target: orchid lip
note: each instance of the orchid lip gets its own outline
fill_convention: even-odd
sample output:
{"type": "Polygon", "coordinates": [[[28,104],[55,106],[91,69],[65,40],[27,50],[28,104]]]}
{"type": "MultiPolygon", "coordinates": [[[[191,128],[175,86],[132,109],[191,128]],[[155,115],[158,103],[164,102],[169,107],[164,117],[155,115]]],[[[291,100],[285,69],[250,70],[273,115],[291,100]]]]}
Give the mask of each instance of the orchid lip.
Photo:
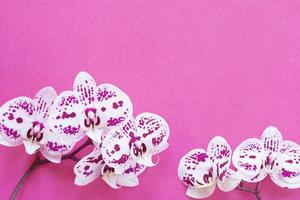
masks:
{"type": "Polygon", "coordinates": [[[102,173],[103,175],[107,175],[111,174],[115,172],[115,169],[107,165],[104,165],[102,169],[102,173]]]}
{"type": "Polygon", "coordinates": [[[27,132],[27,139],[31,139],[33,143],[35,140],[36,142],[40,142],[43,138],[43,134],[42,130],[44,129],[44,125],[41,123],[36,121],[34,122],[33,123],[32,129],[31,127],[27,132]]]}
{"type": "Polygon", "coordinates": [[[93,129],[100,124],[100,118],[101,117],[97,116],[97,109],[95,108],[87,108],[85,111],[85,113],[84,126],[87,128],[93,127],[91,128],[93,129]]]}
{"type": "Polygon", "coordinates": [[[138,139],[136,142],[135,140],[133,147],[132,145],[133,151],[133,153],[136,157],[141,156],[145,153],[146,153],[147,149],[146,145],[140,141],[138,139]]]}

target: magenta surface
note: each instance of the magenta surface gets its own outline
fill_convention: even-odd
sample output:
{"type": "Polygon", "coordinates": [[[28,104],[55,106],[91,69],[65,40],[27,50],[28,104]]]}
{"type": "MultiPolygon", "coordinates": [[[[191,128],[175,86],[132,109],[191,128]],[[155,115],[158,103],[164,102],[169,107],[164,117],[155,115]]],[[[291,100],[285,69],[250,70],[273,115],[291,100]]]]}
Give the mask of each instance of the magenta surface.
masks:
{"type": "MultiPolygon", "coordinates": [[[[1,1],[0,12],[0,60],[1,90],[0,105],[14,97],[23,95],[32,97],[42,87],[52,85],[60,92],[72,89],[72,84],[76,74],[82,70],[91,73],[99,84],[106,82],[117,85],[129,95],[133,102],[135,115],[148,110],[161,115],[168,121],[171,129],[170,148],[161,154],[159,166],[147,170],[140,178],[140,185],[135,188],[110,189],[100,178],[88,186],[80,187],[74,185],[73,163],[69,160],[60,165],[50,164],[37,169],[27,181],[19,194],[19,199],[101,199],[124,200],[141,199],[145,200],[186,199],[185,194],[186,189],[176,176],[179,159],[190,150],[196,147],[206,148],[208,142],[214,135],[223,135],[234,148],[243,140],[249,137],[259,137],[266,126],[274,125],[280,129],[285,138],[300,143],[300,26],[300,1],[230,1],[150,1],[136,0],[129,3],[122,0],[118,1],[62,1],[11,1],[1,1]]],[[[7,199],[21,175],[30,164],[33,158],[25,154],[24,147],[10,148],[0,146],[0,199],[7,199]]],[[[263,183],[262,193],[265,200],[296,199],[300,197],[300,190],[289,190],[278,188],[268,177],[263,183]]],[[[253,195],[235,191],[226,194],[216,190],[211,199],[254,200],[253,195]]]]}

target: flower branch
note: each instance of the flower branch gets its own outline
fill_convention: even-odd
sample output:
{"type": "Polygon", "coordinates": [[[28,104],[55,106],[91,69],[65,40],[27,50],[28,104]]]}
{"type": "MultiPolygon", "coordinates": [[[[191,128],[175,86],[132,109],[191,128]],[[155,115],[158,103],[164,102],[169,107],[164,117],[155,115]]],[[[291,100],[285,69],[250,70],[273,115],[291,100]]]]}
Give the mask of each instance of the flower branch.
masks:
{"type": "MultiPolygon", "coordinates": [[[[17,196],[18,193],[22,187],[27,178],[35,169],[44,164],[51,163],[49,160],[41,158],[40,153],[37,153],[34,161],[23,175],[16,186],[12,194],[11,195],[10,200],[15,200],[17,196]]],[[[92,140],[90,139],[89,138],[86,142],[81,145],[76,149],[70,153],[61,157],[63,158],[60,160],[72,160],[76,162],[80,160],[76,156],[79,152],[86,148],[87,146],[92,145],[92,140]]]]}

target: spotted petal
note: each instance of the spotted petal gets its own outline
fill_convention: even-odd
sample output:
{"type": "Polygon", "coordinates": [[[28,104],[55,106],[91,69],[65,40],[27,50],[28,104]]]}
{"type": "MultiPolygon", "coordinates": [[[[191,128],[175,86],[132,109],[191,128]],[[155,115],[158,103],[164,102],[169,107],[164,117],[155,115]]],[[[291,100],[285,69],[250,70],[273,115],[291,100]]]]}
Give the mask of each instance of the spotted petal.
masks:
{"type": "Polygon", "coordinates": [[[105,163],[104,162],[102,158],[101,152],[100,148],[97,147],[88,155],[83,158],[75,165],[74,170],[75,176],[76,174],[75,183],[77,185],[86,185],[92,182],[101,175],[101,170],[105,163]]]}
{"type": "Polygon", "coordinates": [[[130,146],[129,148],[130,138],[120,129],[115,129],[117,130],[113,130],[109,133],[108,133],[103,141],[102,147],[101,147],[103,155],[103,158],[107,165],[115,169],[115,173],[119,174],[123,173],[126,169],[130,168],[133,162],[132,158],[130,155],[130,146]]]}
{"type": "Polygon", "coordinates": [[[242,142],[235,150],[233,154],[233,159],[232,157],[233,164],[237,169],[239,174],[243,177],[243,180],[250,182],[257,182],[263,179],[267,175],[263,170],[262,172],[263,167],[262,158],[262,142],[258,139],[254,138],[250,138],[242,142]],[[260,179],[257,178],[259,177],[260,179]]]}
{"type": "Polygon", "coordinates": [[[209,143],[207,151],[214,164],[214,171],[219,179],[222,181],[225,176],[227,173],[227,171],[230,166],[231,153],[232,153],[230,145],[229,145],[225,139],[219,136],[215,137],[209,142],[209,143]]]}
{"type": "Polygon", "coordinates": [[[22,139],[21,135],[25,134],[32,125],[34,109],[33,100],[27,97],[19,97],[11,100],[7,102],[1,107],[0,112],[0,136],[1,134],[0,144],[7,146],[17,146],[22,144],[22,139]]]}
{"type": "Polygon", "coordinates": [[[201,149],[194,149],[185,155],[180,161],[178,169],[178,176],[181,181],[187,186],[190,188],[205,188],[209,186],[211,186],[214,181],[212,176],[213,164],[205,150],[201,149]]]}
{"type": "Polygon", "coordinates": [[[219,188],[224,192],[228,192],[233,190],[239,185],[241,181],[241,177],[234,171],[230,169],[228,169],[224,178],[222,181],[220,180],[219,179],[217,183],[219,188]]]}
{"type": "Polygon", "coordinates": [[[100,123],[100,127],[102,127],[108,129],[114,128],[116,126],[121,124],[132,116],[133,110],[132,104],[130,99],[125,93],[115,86],[114,86],[110,84],[103,84],[99,86],[98,85],[97,98],[98,102],[96,102],[96,107],[101,120],[100,123]]]}
{"type": "Polygon", "coordinates": [[[41,152],[46,159],[52,162],[56,163],[60,163],[62,156],[68,153],[72,150],[76,143],[75,142],[71,143],[63,143],[61,138],[59,134],[53,132],[48,129],[44,132],[46,136],[47,134],[47,141],[43,146],[41,150],[41,152]]]}
{"type": "Polygon", "coordinates": [[[158,154],[164,150],[168,147],[168,144],[167,139],[168,141],[170,130],[169,132],[169,127],[166,121],[161,117],[155,114],[151,113],[140,113],[136,118],[136,123],[138,136],[142,137],[141,138],[141,141],[145,143],[146,144],[147,152],[148,153],[152,155],[158,154]]]}
{"type": "Polygon", "coordinates": [[[275,168],[270,175],[273,182],[277,184],[278,186],[286,188],[295,189],[300,188],[300,148],[296,143],[289,141],[284,141],[281,149],[281,153],[277,162],[275,168]]]}
{"type": "Polygon", "coordinates": [[[51,131],[59,134],[63,137],[64,143],[72,143],[79,140],[84,136],[83,132],[80,127],[80,123],[82,119],[83,113],[83,107],[75,96],[73,92],[69,91],[65,91],[58,96],[55,101],[50,111],[49,122],[49,127],[51,131]]]}
{"type": "Polygon", "coordinates": [[[36,120],[40,122],[43,122],[48,119],[49,115],[50,108],[52,105],[54,101],[57,96],[56,91],[51,87],[45,87],[38,92],[34,98],[35,116],[36,120]]]}
{"type": "Polygon", "coordinates": [[[261,141],[263,142],[263,161],[265,170],[269,173],[271,172],[274,167],[275,167],[276,159],[278,156],[278,152],[281,146],[283,140],[282,137],[281,133],[279,131],[276,127],[270,126],[265,129],[261,137],[261,141]]]}
{"type": "Polygon", "coordinates": [[[82,104],[83,105],[86,107],[92,106],[95,101],[97,89],[96,83],[92,76],[89,74],[85,72],[80,72],[76,77],[73,86],[73,90],[75,94],[75,95],[82,104]]]}

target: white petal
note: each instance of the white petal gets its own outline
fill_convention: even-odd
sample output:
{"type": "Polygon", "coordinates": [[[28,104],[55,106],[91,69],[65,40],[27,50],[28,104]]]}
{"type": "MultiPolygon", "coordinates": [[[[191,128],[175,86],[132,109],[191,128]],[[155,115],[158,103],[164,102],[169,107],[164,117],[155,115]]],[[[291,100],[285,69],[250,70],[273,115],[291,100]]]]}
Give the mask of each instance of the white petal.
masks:
{"type": "Polygon", "coordinates": [[[48,119],[49,115],[50,108],[52,105],[57,95],[56,91],[51,87],[46,87],[42,89],[36,94],[36,95],[34,99],[35,113],[36,120],[40,121],[38,122],[43,122],[48,119]]]}
{"type": "Polygon", "coordinates": [[[223,181],[222,181],[218,179],[218,181],[217,183],[219,188],[224,192],[228,192],[233,190],[240,184],[241,180],[241,178],[237,173],[230,169],[228,169],[227,173],[223,181]]]}
{"type": "Polygon", "coordinates": [[[210,197],[213,193],[215,189],[216,185],[217,184],[215,184],[211,185],[211,186],[199,189],[198,188],[188,187],[187,192],[186,190],[186,195],[189,197],[197,199],[202,199],[210,197]]]}
{"type": "Polygon", "coordinates": [[[117,184],[117,179],[119,175],[113,174],[109,174],[102,176],[102,178],[108,185],[114,189],[117,189],[121,187],[117,184]]]}
{"type": "Polygon", "coordinates": [[[57,154],[55,155],[51,154],[48,152],[44,150],[41,151],[41,152],[44,157],[48,160],[54,163],[59,163],[61,162],[62,154],[57,154]]]}
{"type": "Polygon", "coordinates": [[[137,129],[137,135],[141,137],[141,141],[146,144],[146,147],[149,152],[150,150],[153,155],[154,155],[159,153],[163,151],[168,147],[168,143],[167,143],[170,133],[169,127],[166,121],[160,116],[153,113],[141,113],[136,117],[135,121],[137,129]]]}
{"type": "Polygon", "coordinates": [[[84,134],[80,126],[81,121],[83,114],[84,107],[80,103],[72,91],[65,91],[60,94],[56,99],[50,111],[49,120],[47,121],[49,129],[50,129],[55,133],[59,134],[63,137],[65,141],[74,141],[76,142],[83,138],[84,134]]]}
{"type": "Polygon", "coordinates": [[[92,152],[83,158],[75,165],[74,170],[75,176],[76,174],[75,183],[77,185],[86,185],[90,183],[100,176],[101,174],[102,167],[104,166],[104,162],[102,158],[101,151],[99,148],[95,148],[92,152]]]}
{"type": "Polygon", "coordinates": [[[29,129],[32,125],[34,118],[33,116],[34,112],[33,100],[27,97],[18,97],[13,99],[12,99],[5,103],[0,109],[0,135],[6,140],[2,140],[1,144],[8,146],[17,146],[22,144],[22,135],[26,139],[26,134],[29,129]]]}
{"type": "Polygon", "coordinates": [[[120,174],[130,167],[133,162],[133,160],[131,156],[130,155],[130,151],[129,144],[130,140],[128,136],[124,133],[123,133],[122,129],[117,129],[109,132],[106,136],[104,140],[101,148],[103,156],[103,158],[107,165],[115,169],[115,173],[120,174]]]}
{"type": "Polygon", "coordinates": [[[233,154],[232,161],[234,166],[236,167],[239,172],[243,174],[247,177],[251,177],[251,178],[255,177],[259,175],[263,167],[262,148],[262,142],[258,139],[254,138],[250,138],[242,142],[235,150],[233,154]]]}
{"type": "Polygon", "coordinates": [[[210,157],[213,161],[214,165],[214,171],[217,175],[217,176],[221,181],[224,178],[230,165],[232,151],[230,146],[225,139],[219,136],[217,136],[212,139],[211,140],[208,145],[207,151],[210,157]]]}
{"type": "Polygon", "coordinates": [[[97,96],[97,100],[95,103],[98,112],[96,113],[99,115],[100,119],[100,127],[105,127],[106,129],[110,129],[110,130],[125,123],[126,123],[127,120],[131,118],[133,112],[133,108],[132,103],[128,95],[126,94],[117,87],[113,85],[109,84],[102,84],[98,86],[97,96]]]}
{"type": "Polygon", "coordinates": [[[121,186],[132,187],[138,186],[139,184],[138,177],[135,175],[131,174],[129,175],[119,175],[119,177],[117,179],[117,184],[121,186]]]}
{"type": "Polygon", "coordinates": [[[102,135],[103,131],[100,129],[96,129],[92,131],[92,130],[86,132],[86,135],[96,143],[101,143],[102,141],[102,135]]]}
{"type": "Polygon", "coordinates": [[[78,73],[74,81],[73,87],[73,91],[74,91],[76,97],[78,98],[82,105],[87,106],[93,105],[94,102],[96,97],[97,89],[96,83],[92,76],[89,74],[85,72],[82,72],[78,73]]]}
{"type": "Polygon", "coordinates": [[[213,184],[214,181],[215,183],[215,179],[213,176],[213,164],[208,155],[206,151],[202,149],[195,149],[189,152],[181,158],[178,168],[178,176],[181,181],[187,186],[196,187],[200,188],[200,187],[204,188],[209,186],[213,184]]]}
{"type": "Polygon", "coordinates": [[[40,146],[40,145],[34,142],[26,140],[23,141],[23,142],[25,149],[26,153],[30,154],[31,155],[35,153],[39,150],[40,146]]]}

